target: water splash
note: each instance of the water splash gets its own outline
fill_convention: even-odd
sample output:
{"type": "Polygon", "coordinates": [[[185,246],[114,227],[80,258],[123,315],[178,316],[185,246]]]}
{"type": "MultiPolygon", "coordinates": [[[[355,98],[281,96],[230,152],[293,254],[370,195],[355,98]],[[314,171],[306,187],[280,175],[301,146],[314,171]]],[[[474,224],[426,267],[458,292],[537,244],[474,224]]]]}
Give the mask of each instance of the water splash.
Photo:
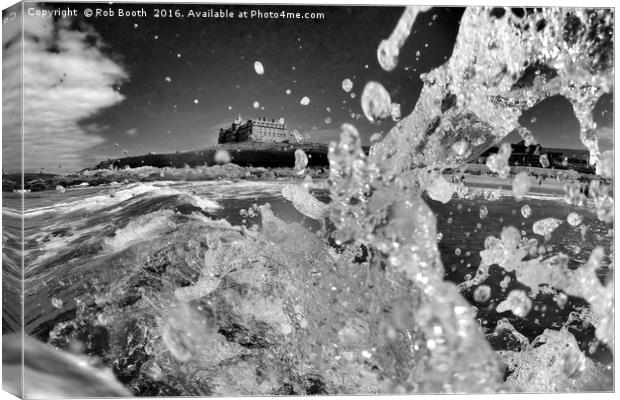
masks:
{"type": "Polygon", "coordinates": [[[507,368],[511,373],[507,380],[507,386],[517,388],[527,392],[565,392],[599,390],[610,383],[604,372],[604,367],[586,358],[580,350],[577,340],[565,327],[558,331],[548,329],[519,352],[511,351],[500,351],[499,354],[507,368]]]}
{"type": "Polygon", "coordinates": [[[422,76],[424,87],[413,113],[396,126],[376,150],[377,160],[391,160],[385,171],[391,176],[407,170],[412,165],[434,165],[438,167],[454,165],[454,160],[446,151],[456,141],[465,140],[473,146],[472,155],[476,155],[511,132],[522,129],[518,121],[523,111],[532,107],[547,97],[562,95],[570,101],[580,122],[581,141],[590,151],[590,163],[595,164],[598,160],[598,146],[591,122],[591,110],[600,96],[611,91],[613,86],[613,62],[609,56],[612,45],[612,26],[613,16],[610,10],[597,10],[546,8],[519,18],[513,13],[506,13],[500,18],[492,17],[490,8],[467,8],[462,18],[459,33],[452,55],[445,64],[422,76]],[[571,23],[577,19],[577,29],[571,28],[571,23]]]}
{"type": "Polygon", "coordinates": [[[400,50],[410,33],[414,23],[419,13],[428,11],[431,7],[417,6],[407,6],[396,26],[389,38],[381,42],[377,50],[377,56],[379,63],[384,70],[391,71],[396,67],[400,50]]]}
{"type": "MultiPolygon", "coordinates": [[[[487,8],[466,9],[453,55],[446,64],[422,76],[424,87],[413,113],[401,121],[380,141],[374,143],[367,159],[356,149],[355,140],[343,140],[330,151],[332,204],[330,217],[336,226],[337,243],[361,242],[370,249],[374,262],[384,258],[391,270],[402,273],[424,293],[436,293],[441,284],[443,267],[436,254],[435,220],[427,212],[419,196],[425,189],[431,198],[448,202],[452,191],[436,171],[460,165],[465,154],[472,158],[513,131],[517,132],[531,143],[536,141],[527,130],[519,125],[520,114],[547,97],[558,94],[566,96],[577,108],[583,98],[596,99],[611,90],[613,70],[610,63],[602,53],[611,47],[599,39],[584,32],[600,31],[602,25],[610,26],[611,17],[607,11],[546,9],[521,16],[509,12],[499,19],[487,8]],[[565,38],[566,25],[575,14],[582,17],[583,31],[575,40],[565,38]]],[[[430,321],[457,321],[473,328],[462,314],[446,305],[460,300],[453,289],[445,288],[438,297],[423,298],[416,313],[426,316],[417,320],[419,330],[424,334],[434,374],[445,379],[440,383],[426,375],[422,385],[444,392],[459,384],[446,371],[466,375],[472,368],[459,359],[459,348],[471,346],[476,355],[469,357],[493,363],[494,357],[482,346],[475,345],[480,335],[473,331],[462,335],[463,341],[457,344],[442,336],[448,331],[450,337],[459,336],[454,327],[435,325],[430,321]],[[442,360],[443,351],[453,354],[448,364],[442,360]]],[[[517,280],[532,283],[532,269],[541,264],[539,259],[523,261],[530,253],[545,254],[549,250],[532,239],[527,241],[515,227],[504,227],[500,239],[489,237],[481,254],[482,261],[475,276],[458,286],[461,290],[481,283],[488,277],[490,265],[497,264],[507,271],[517,271],[517,280]]],[[[505,179],[510,171],[508,163],[511,147],[505,142],[498,152],[487,159],[489,169],[505,179]]],[[[512,310],[516,315],[527,316],[532,303],[523,292],[513,292],[500,309],[512,310]]],[[[379,59],[386,70],[394,69],[396,62],[394,47],[385,42],[378,49],[379,59]]],[[[547,238],[562,221],[547,219],[534,224],[533,231],[547,238]]],[[[478,378],[486,382],[485,389],[495,388],[499,378],[488,367],[476,370],[478,378]]],[[[596,163],[598,151],[595,138],[588,134],[582,141],[590,151],[591,163],[596,163]]],[[[515,180],[515,192],[519,197],[527,194],[529,177],[522,175],[515,180]]],[[[366,112],[372,108],[363,100],[362,105],[369,120],[375,120],[378,113],[366,112]]],[[[412,21],[409,9],[401,21],[403,26],[412,21]]],[[[585,113],[577,118],[583,128],[588,118],[585,113]]],[[[530,216],[532,209],[524,206],[521,211],[524,217],[530,216]]]]}

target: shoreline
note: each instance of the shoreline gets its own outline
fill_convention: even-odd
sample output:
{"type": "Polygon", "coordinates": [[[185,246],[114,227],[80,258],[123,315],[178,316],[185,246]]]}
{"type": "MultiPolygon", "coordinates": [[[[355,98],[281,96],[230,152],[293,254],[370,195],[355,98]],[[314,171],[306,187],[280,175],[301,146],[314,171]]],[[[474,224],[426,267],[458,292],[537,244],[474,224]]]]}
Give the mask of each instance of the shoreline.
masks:
{"type": "MultiPolygon", "coordinates": [[[[61,192],[70,188],[81,187],[94,187],[106,185],[117,185],[165,181],[201,181],[244,180],[257,182],[282,180],[301,181],[307,174],[315,180],[326,180],[329,176],[329,168],[308,166],[301,175],[291,167],[245,167],[232,163],[222,165],[187,167],[179,168],[146,166],[134,168],[85,170],[78,173],[64,176],[58,175],[29,173],[24,176],[24,192],[41,192],[57,190],[61,192]]],[[[532,171],[530,193],[544,195],[564,195],[566,184],[581,184],[584,188],[593,180],[601,180],[600,176],[579,174],[562,170],[548,170],[545,175],[537,171],[532,171]]],[[[461,182],[470,187],[480,189],[495,189],[512,192],[513,174],[520,171],[512,170],[508,178],[501,178],[493,173],[481,171],[470,171],[466,169],[446,171],[442,174],[446,180],[453,183],[461,182]]],[[[21,174],[3,175],[2,190],[5,197],[10,193],[21,193],[21,185],[17,179],[21,174]]]]}
{"type": "MultiPolygon", "coordinates": [[[[80,184],[68,186],[61,191],[56,189],[28,192],[34,194],[25,198],[35,199],[49,193],[56,193],[90,191],[97,192],[98,188],[103,189],[108,188],[118,190],[131,185],[150,184],[157,186],[162,186],[187,183],[199,184],[204,183],[215,184],[219,182],[225,185],[233,183],[264,184],[280,183],[285,184],[298,182],[300,184],[304,181],[303,177],[292,173],[275,176],[250,177],[244,176],[224,177],[220,176],[214,179],[169,179],[162,177],[155,179],[133,179],[126,181],[107,180],[103,183],[100,178],[96,180],[97,184],[89,185],[80,184]]],[[[487,197],[489,191],[494,191],[501,197],[508,197],[513,196],[512,179],[465,174],[459,174],[464,176],[463,184],[474,197],[487,197]]],[[[524,198],[552,198],[561,199],[565,196],[564,184],[554,180],[542,181],[540,185],[534,183],[524,198]]],[[[309,187],[313,190],[329,190],[327,183],[327,177],[320,174],[311,174],[313,180],[309,187]]],[[[6,199],[22,198],[20,191],[10,192],[5,191],[2,196],[6,199]]],[[[449,175],[443,175],[446,180],[452,179],[449,175]]],[[[458,197],[455,193],[453,196],[458,197]]]]}

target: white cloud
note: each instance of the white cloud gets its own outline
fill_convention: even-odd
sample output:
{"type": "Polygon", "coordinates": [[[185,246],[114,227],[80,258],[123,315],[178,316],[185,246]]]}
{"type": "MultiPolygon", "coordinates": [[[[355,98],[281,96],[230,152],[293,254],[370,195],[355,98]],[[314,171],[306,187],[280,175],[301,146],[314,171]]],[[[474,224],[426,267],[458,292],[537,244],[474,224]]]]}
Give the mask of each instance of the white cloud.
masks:
{"type": "MultiPolygon", "coordinates": [[[[105,108],[120,102],[125,98],[112,87],[128,78],[123,68],[102,53],[102,40],[92,27],[83,24],[79,31],[70,29],[71,20],[65,19],[54,21],[26,15],[24,19],[23,67],[24,127],[25,171],[33,171],[42,168],[52,172],[72,172],[85,167],[89,149],[105,140],[99,135],[101,128],[92,125],[82,128],[78,123],[105,108]],[[57,170],[58,164],[62,164],[62,171],[57,170]]],[[[3,166],[8,170],[18,170],[21,110],[19,106],[21,93],[20,41],[14,41],[6,48],[3,65],[3,125],[4,137],[9,146],[4,154],[3,166]]],[[[4,38],[3,42],[10,42],[11,38],[4,38]]]]}
{"type": "Polygon", "coordinates": [[[98,134],[110,129],[110,125],[101,125],[97,123],[92,123],[85,126],[83,127],[89,132],[98,134]]]}

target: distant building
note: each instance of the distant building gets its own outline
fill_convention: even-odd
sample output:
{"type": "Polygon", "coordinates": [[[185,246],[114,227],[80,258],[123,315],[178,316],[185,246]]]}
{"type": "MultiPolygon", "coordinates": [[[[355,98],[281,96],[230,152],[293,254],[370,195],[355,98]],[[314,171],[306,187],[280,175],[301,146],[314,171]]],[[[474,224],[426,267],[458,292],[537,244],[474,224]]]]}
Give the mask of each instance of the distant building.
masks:
{"type": "MultiPolygon", "coordinates": [[[[589,152],[584,149],[545,148],[539,145],[525,145],[525,141],[523,140],[518,143],[510,145],[512,149],[509,161],[509,166],[519,166],[542,167],[540,160],[541,155],[546,154],[551,168],[562,169],[572,169],[578,172],[585,173],[595,173],[594,167],[589,164],[589,152]]],[[[499,151],[498,146],[493,146],[488,149],[478,157],[478,163],[485,163],[488,156],[499,151]]]]}
{"type": "Polygon", "coordinates": [[[244,123],[239,115],[232,123],[231,127],[225,129],[221,128],[218,137],[218,144],[245,142],[260,142],[267,143],[271,142],[282,143],[297,142],[297,137],[286,129],[286,124],[274,120],[268,121],[264,118],[254,119],[249,119],[244,123]]]}

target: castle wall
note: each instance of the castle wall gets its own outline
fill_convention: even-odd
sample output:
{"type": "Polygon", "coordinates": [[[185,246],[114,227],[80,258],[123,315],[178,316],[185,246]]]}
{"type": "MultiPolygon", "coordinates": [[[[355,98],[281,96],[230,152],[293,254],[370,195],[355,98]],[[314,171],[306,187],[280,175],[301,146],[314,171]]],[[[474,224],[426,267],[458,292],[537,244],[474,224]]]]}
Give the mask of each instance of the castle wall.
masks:
{"type": "Polygon", "coordinates": [[[226,131],[224,137],[224,141],[225,143],[234,142],[236,141],[236,136],[235,132],[231,129],[226,131]]]}
{"type": "Polygon", "coordinates": [[[218,139],[218,143],[244,142],[248,141],[261,142],[295,142],[296,140],[294,135],[288,132],[285,125],[274,121],[258,120],[248,120],[245,124],[239,125],[233,123],[232,127],[227,129],[221,133],[218,139]]]}

